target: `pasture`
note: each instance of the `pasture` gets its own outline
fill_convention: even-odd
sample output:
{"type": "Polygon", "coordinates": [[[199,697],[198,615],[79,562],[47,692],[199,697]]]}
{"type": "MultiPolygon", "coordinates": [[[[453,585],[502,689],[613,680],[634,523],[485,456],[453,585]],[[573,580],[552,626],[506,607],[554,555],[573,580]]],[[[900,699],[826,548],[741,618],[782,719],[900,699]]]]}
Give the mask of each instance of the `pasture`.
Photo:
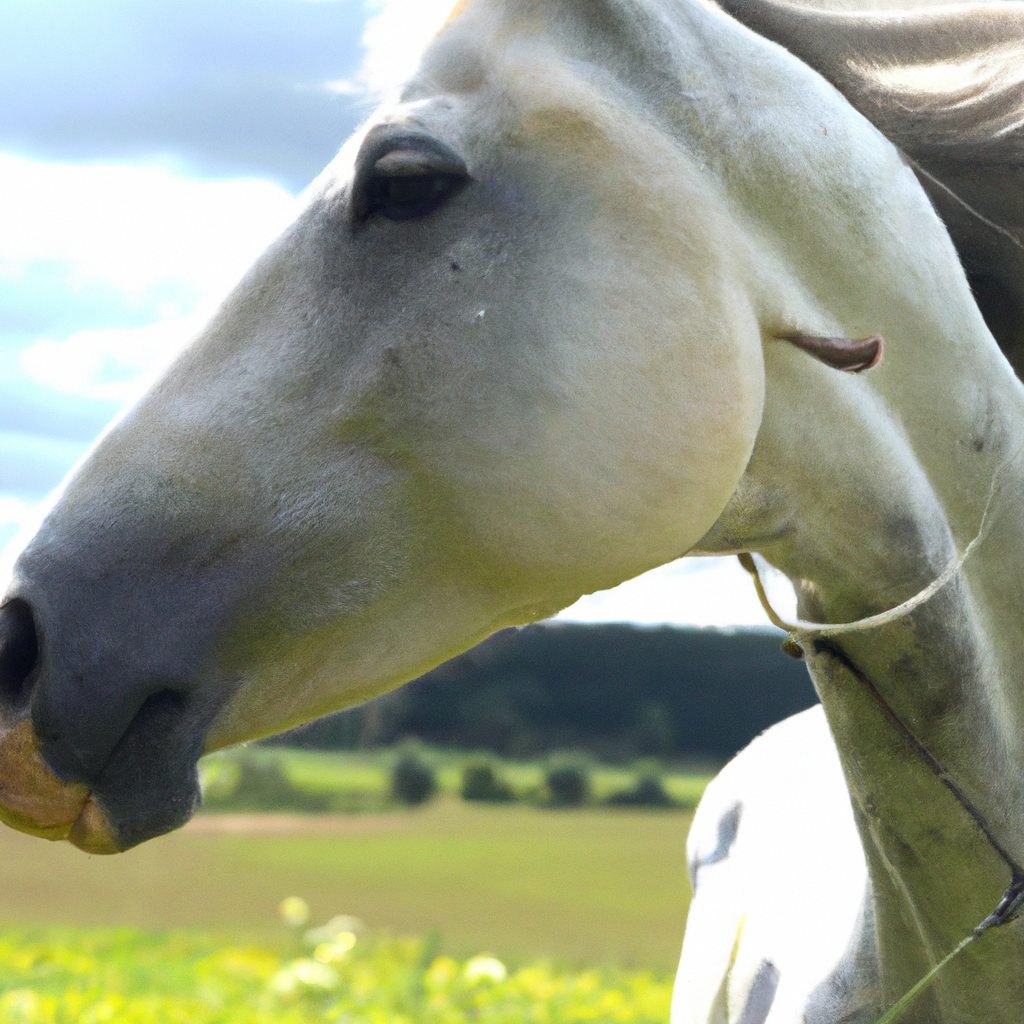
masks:
{"type": "Polygon", "coordinates": [[[87,857],[67,844],[47,844],[4,828],[0,833],[0,924],[7,926],[129,926],[148,930],[197,929],[272,946],[288,939],[276,913],[281,898],[297,894],[310,902],[312,923],[321,924],[337,914],[354,914],[374,930],[423,935],[437,929],[443,953],[466,958],[485,949],[514,966],[545,957],[566,965],[610,965],[671,971],[678,957],[689,894],[684,849],[690,814],[676,811],[589,809],[556,811],[519,804],[500,806],[468,804],[446,795],[417,810],[358,815],[200,815],[184,829],[114,858],[87,857]]]}

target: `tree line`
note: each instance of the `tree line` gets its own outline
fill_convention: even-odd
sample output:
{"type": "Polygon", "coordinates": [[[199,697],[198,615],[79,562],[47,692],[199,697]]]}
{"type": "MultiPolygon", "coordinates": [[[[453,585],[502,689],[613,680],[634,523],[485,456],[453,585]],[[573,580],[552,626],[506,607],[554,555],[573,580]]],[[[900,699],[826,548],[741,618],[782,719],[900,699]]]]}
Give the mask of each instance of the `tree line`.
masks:
{"type": "Polygon", "coordinates": [[[322,749],[352,749],[382,746],[413,739],[440,746],[488,750],[511,757],[534,757],[554,750],[577,749],[614,762],[646,756],[719,761],[729,757],[770,724],[817,702],[805,667],[780,652],[781,633],[764,630],[645,628],[622,624],[595,625],[547,623],[500,631],[483,643],[391,693],[282,735],[277,742],[322,749]]]}

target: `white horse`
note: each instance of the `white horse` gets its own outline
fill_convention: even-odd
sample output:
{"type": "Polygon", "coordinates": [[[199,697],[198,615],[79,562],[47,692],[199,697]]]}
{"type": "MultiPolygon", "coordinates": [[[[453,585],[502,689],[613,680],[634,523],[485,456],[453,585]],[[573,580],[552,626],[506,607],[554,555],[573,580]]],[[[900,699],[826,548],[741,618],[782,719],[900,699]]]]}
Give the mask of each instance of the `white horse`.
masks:
{"type": "MultiPolygon", "coordinates": [[[[837,745],[871,882],[866,926],[877,941],[853,1002],[828,1010],[836,1021],[875,983],[874,1009],[890,1004],[988,914],[1011,880],[1007,857],[1024,858],[1021,592],[1024,392],[985,324],[949,236],[906,158],[806,62],[698,0],[462,0],[399,97],[372,117],[312,188],[304,214],[258,263],[172,370],[80,465],[18,564],[0,619],[0,805],[9,824],[95,852],[115,852],[181,824],[195,810],[199,753],[307,720],[396,686],[502,626],[542,618],[576,599],[687,552],[759,552],[797,583],[803,617],[837,624],[883,613],[923,591],[901,614],[846,633],[798,633],[837,745]],[[921,756],[920,744],[963,792],[973,819],[921,756]]],[[[1013,926],[993,929],[944,972],[905,1019],[1017,1023],[1024,1000],[1024,939],[1013,926]]],[[[987,6],[956,9],[969,59],[1004,67],[1021,37],[1019,5],[1006,23],[987,6]]],[[[865,58],[905,108],[897,77],[946,58],[880,44],[865,58]]],[[[1018,134],[1014,118],[991,118],[963,143],[967,155],[1018,134]]],[[[752,1020],[788,979],[754,970],[752,1020]]],[[[969,110],[975,91],[934,101],[969,110]]],[[[781,930],[824,928],[814,920],[776,922],[781,930]]],[[[738,1020],[729,994],[711,1012],[738,1020]]]]}
{"type": "Polygon", "coordinates": [[[769,729],[728,764],[706,789],[686,842],[693,896],[673,1001],[674,1024],[739,1021],[745,1024],[770,1022],[871,1021],[877,1014],[880,997],[868,874],[840,763],[820,705],[796,715],[769,729]]]}

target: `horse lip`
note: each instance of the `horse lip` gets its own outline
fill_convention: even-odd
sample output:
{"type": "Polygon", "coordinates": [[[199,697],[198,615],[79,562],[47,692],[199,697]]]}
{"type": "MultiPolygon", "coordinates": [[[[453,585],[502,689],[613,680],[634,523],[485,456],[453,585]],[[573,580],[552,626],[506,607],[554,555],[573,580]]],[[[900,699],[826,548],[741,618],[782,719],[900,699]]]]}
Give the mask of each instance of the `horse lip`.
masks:
{"type": "Polygon", "coordinates": [[[122,852],[105,814],[94,798],[90,795],[67,835],[67,840],[86,853],[106,855],[122,852]]]}
{"type": "Polygon", "coordinates": [[[24,719],[0,737],[0,821],[18,830],[37,837],[53,840],[69,839],[77,846],[90,852],[117,852],[112,832],[101,809],[97,806],[87,786],[79,783],[62,782],[47,767],[39,752],[40,742],[33,729],[31,719],[24,719]]]}

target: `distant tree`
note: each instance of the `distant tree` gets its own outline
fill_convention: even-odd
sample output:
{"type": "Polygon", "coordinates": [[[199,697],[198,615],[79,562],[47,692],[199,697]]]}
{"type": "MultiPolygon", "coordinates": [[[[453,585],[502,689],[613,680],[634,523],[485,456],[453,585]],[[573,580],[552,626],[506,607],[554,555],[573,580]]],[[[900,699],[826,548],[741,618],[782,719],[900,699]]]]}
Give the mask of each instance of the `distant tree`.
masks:
{"type": "Polygon", "coordinates": [[[237,770],[237,781],[231,789],[217,798],[206,801],[208,806],[215,808],[261,811],[283,811],[316,812],[326,811],[329,806],[329,798],[326,794],[310,792],[295,785],[286,773],[282,764],[276,759],[256,756],[244,750],[236,756],[237,770]]]}
{"type": "Polygon", "coordinates": [[[406,754],[396,763],[391,773],[391,792],[396,800],[411,806],[422,804],[433,796],[437,788],[435,775],[432,769],[412,754],[406,754]]]}
{"type": "Polygon", "coordinates": [[[464,800],[474,801],[507,802],[514,800],[514,792],[508,783],[496,776],[493,766],[484,762],[472,762],[463,767],[461,794],[464,800]]]}
{"type": "Polygon", "coordinates": [[[609,805],[626,806],[663,807],[675,806],[675,802],[665,790],[659,777],[652,774],[643,774],[632,789],[612,794],[606,801],[609,805]]]}
{"type": "Polygon", "coordinates": [[[555,750],[584,750],[604,760],[625,763],[647,756],[725,761],[772,723],[817,702],[805,665],[780,653],[781,632],[632,627],[624,624],[591,625],[556,623],[503,631],[403,687],[367,703],[292,731],[281,742],[330,749],[350,749],[388,745],[410,738],[434,745],[489,751],[509,757],[536,757],[555,750]]]}
{"type": "Polygon", "coordinates": [[[554,806],[579,806],[586,800],[589,790],[589,780],[585,771],[579,767],[568,765],[550,769],[547,773],[545,782],[550,804],[554,806]]]}

